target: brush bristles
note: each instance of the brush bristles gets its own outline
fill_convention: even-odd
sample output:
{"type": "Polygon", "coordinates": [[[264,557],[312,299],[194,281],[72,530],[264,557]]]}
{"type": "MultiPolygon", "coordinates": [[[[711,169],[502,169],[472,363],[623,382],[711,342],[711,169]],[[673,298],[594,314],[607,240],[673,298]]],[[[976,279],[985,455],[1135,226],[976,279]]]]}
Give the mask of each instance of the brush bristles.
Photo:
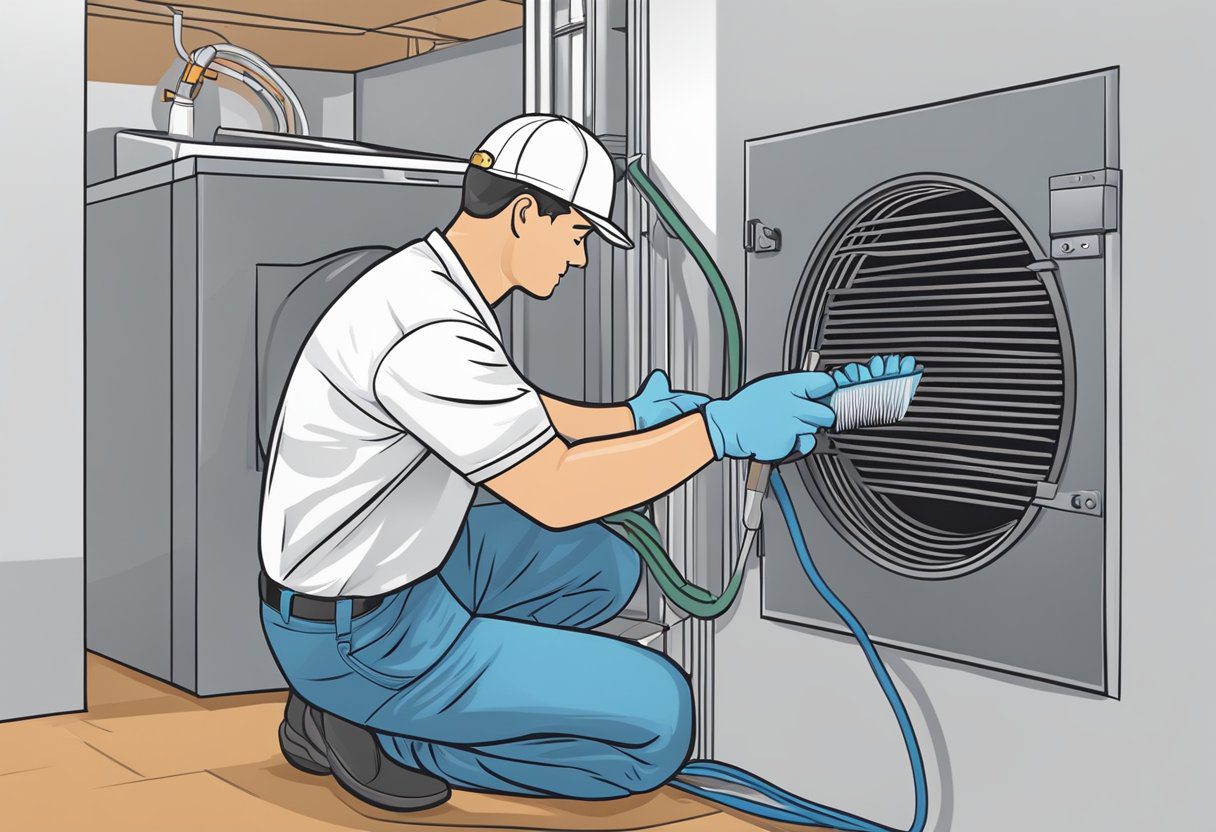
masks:
{"type": "Polygon", "coordinates": [[[861,382],[839,388],[832,394],[829,405],[837,416],[832,431],[845,431],[858,428],[890,425],[899,422],[906,414],[922,373],[915,373],[905,376],[861,382]]]}

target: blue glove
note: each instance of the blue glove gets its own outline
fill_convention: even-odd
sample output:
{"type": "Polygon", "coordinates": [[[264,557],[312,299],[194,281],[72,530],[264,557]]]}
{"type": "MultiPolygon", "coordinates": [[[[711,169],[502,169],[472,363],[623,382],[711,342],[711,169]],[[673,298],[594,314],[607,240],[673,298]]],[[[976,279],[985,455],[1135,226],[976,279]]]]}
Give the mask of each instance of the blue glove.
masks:
{"type": "Polygon", "coordinates": [[[691,412],[709,401],[709,397],[695,393],[670,390],[668,376],[661,370],[653,370],[637,394],[627,402],[632,413],[636,430],[641,430],[661,424],[681,415],[691,412]]]}
{"type": "Polygon", "coordinates": [[[832,376],[822,372],[795,371],[763,377],[745,386],[728,399],[711,401],[704,408],[708,430],[716,457],[752,458],[764,462],[782,460],[794,450],[801,454],[809,453],[814,446],[816,430],[834,424],[836,414],[819,400],[830,396],[837,386],[832,376]]]}
{"type": "Polygon", "coordinates": [[[912,373],[917,363],[912,355],[901,357],[898,353],[884,356],[875,355],[866,364],[850,363],[832,373],[833,377],[838,387],[845,387],[849,385],[886,377],[912,373]]]}

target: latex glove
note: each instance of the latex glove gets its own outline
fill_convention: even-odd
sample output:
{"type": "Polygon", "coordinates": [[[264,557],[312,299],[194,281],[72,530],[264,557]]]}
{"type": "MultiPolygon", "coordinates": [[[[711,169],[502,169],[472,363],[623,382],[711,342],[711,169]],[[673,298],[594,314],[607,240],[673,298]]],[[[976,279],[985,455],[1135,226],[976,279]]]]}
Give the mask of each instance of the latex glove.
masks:
{"type": "Polygon", "coordinates": [[[840,387],[886,377],[912,373],[917,363],[912,355],[901,357],[898,353],[889,355],[875,355],[866,363],[850,363],[832,373],[835,382],[840,387]]]}
{"type": "Polygon", "coordinates": [[[709,401],[709,397],[696,393],[670,390],[668,376],[661,370],[654,370],[634,397],[629,399],[627,403],[632,413],[636,430],[650,428],[692,411],[709,401]]]}
{"type": "Polygon", "coordinates": [[[801,454],[809,453],[815,444],[815,431],[834,424],[836,414],[819,400],[831,395],[837,385],[832,376],[822,372],[795,371],[763,377],[745,386],[729,398],[709,402],[704,409],[709,433],[716,457],[752,458],[764,462],[782,460],[795,450],[801,454]]]}

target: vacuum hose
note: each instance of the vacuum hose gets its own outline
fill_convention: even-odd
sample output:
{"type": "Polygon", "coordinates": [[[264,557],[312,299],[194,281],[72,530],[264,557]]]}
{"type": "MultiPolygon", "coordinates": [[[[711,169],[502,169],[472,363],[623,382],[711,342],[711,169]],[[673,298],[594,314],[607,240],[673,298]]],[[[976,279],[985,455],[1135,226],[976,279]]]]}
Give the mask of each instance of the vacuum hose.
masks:
{"type": "MultiPolygon", "coordinates": [[[[708,760],[694,760],[686,764],[670,785],[695,795],[771,820],[862,832],[898,832],[893,828],[797,796],[736,766],[708,760]],[[713,790],[702,782],[706,778],[742,786],[764,797],[764,802],[740,795],[713,790]]],[[[915,797],[914,818],[907,832],[923,832],[927,821],[928,793],[922,754],[906,708],[872,642],[859,620],[826,584],[812,560],[806,540],[777,464],[769,472],[772,494],[778,504],[802,568],[816,591],[854,635],[898,722],[912,769],[915,797]]],[[[637,550],[666,596],[679,608],[699,618],[714,618],[730,607],[738,593],[758,522],[758,516],[746,518],[744,541],[734,569],[720,596],[686,581],[664,551],[658,531],[645,515],[632,511],[619,512],[603,519],[637,550]]],[[[626,173],[692,255],[708,281],[721,315],[725,331],[724,394],[731,395],[741,384],[742,331],[736,309],[720,270],[692,231],[641,168],[641,157],[634,157],[627,166],[626,173]]]]}
{"type": "MultiPolygon", "coordinates": [[[[753,535],[750,529],[745,538],[746,544],[721,594],[717,595],[685,580],[663,548],[659,532],[646,516],[637,511],[621,511],[602,519],[634,547],[650,570],[664,595],[679,609],[698,618],[715,618],[731,607],[741,585],[747,555],[753,535]]],[[[708,282],[722,319],[725,344],[723,389],[726,396],[733,394],[742,384],[742,329],[735,304],[722,273],[703,245],[664,195],[642,169],[640,156],[631,158],[625,173],[692,255],[708,282]]]]}

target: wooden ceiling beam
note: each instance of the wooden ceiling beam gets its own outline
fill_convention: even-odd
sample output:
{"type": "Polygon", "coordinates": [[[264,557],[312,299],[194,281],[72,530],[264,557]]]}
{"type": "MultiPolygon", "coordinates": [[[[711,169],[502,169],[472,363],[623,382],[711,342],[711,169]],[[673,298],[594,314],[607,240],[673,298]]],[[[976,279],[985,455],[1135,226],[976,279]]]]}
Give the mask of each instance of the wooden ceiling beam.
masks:
{"type": "Polygon", "coordinates": [[[449,6],[453,0],[364,0],[341,2],[337,0],[196,0],[123,0],[128,3],[164,8],[171,5],[183,11],[196,10],[237,14],[273,20],[341,26],[366,31],[375,31],[395,22],[394,14],[404,5],[414,6],[414,16],[425,17],[449,6]]]}
{"type": "MultiPolygon", "coordinates": [[[[271,29],[282,29],[330,33],[341,36],[348,36],[375,33],[387,34],[396,37],[421,37],[462,43],[470,38],[416,26],[400,26],[406,21],[395,21],[372,27],[365,27],[342,23],[334,23],[250,12],[235,12],[198,5],[188,6],[178,3],[178,7],[185,12],[188,8],[191,14],[184,14],[184,20],[211,23],[227,23],[271,29]]],[[[165,19],[172,19],[172,15],[167,6],[150,6],[143,0],[117,0],[121,5],[90,3],[94,5],[133,9],[139,5],[151,10],[147,14],[158,15],[157,8],[162,12],[165,19]]],[[[436,15],[471,3],[461,3],[441,7],[436,15]]],[[[434,15],[414,15],[406,20],[420,20],[434,15]]]]}
{"type": "MultiPolygon", "coordinates": [[[[522,10],[517,3],[506,0],[417,0],[409,5],[421,13],[367,27],[347,21],[313,20],[323,15],[302,13],[298,18],[273,13],[280,8],[315,10],[321,5],[305,0],[183,0],[173,5],[183,11],[186,47],[192,49],[210,42],[225,41],[246,46],[276,65],[348,72],[382,65],[521,26],[522,10]]],[[[173,16],[167,4],[148,0],[100,0],[86,4],[89,18],[109,23],[90,40],[90,50],[117,51],[119,42],[132,41],[122,48],[133,62],[139,60],[130,50],[137,42],[145,52],[153,39],[131,33],[130,39],[113,26],[147,24],[170,28],[173,16]]],[[[334,10],[328,17],[340,16],[342,10],[373,9],[379,15],[392,4],[399,9],[402,2],[391,4],[370,0],[367,4],[325,3],[325,8],[334,10]]],[[[118,74],[119,53],[105,61],[107,75],[118,74]]],[[[172,40],[165,32],[166,49],[173,54],[172,40]]]]}

